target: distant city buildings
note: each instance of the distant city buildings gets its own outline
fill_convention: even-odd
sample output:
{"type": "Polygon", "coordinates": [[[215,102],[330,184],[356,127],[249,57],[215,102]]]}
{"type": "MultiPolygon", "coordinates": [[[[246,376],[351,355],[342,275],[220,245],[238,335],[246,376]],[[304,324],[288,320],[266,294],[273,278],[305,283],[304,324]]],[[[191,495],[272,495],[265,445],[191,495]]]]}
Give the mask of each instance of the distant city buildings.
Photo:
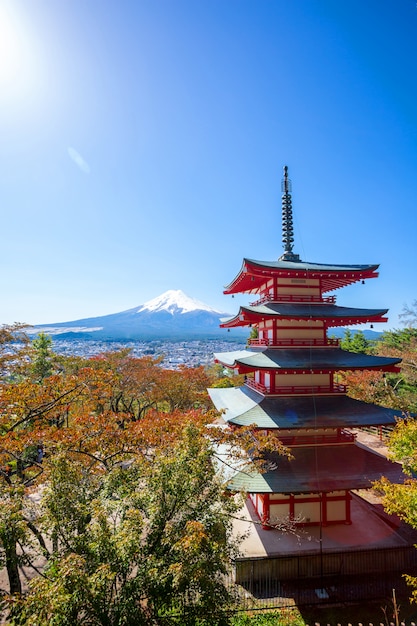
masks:
{"type": "Polygon", "coordinates": [[[163,356],[162,366],[168,369],[176,369],[183,365],[190,367],[203,366],[214,363],[214,352],[229,350],[232,345],[234,349],[244,349],[244,343],[227,342],[219,340],[199,340],[178,342],[160,341],[138,342],[140,341],[122,342],[114,341],[110,342],[89,340],[91,341],[72,339],[70,340],[53,340],[53,346],[56,353],[68,356],[79,356],[87,358],[107,352],[129,348],[134,357],[152,356],[156,357],[163,356]]]}

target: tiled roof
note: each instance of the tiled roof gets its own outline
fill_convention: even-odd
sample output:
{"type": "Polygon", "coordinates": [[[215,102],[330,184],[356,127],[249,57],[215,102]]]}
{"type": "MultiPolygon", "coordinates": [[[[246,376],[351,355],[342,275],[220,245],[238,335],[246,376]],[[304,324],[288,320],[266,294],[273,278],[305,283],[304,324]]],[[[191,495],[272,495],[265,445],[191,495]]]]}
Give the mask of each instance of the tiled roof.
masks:
{"type": "Polygon", "coordinates": [[[323,290],[330,291],[364,279],[377,277],[378,264],[358,265],[337,265],[298,261],[288,261],[284,260],[272,261],[263,261],[244,258],[240,271],[231,283],[225,287],[224,293],[253,292],[265,281],[265,276],[286,276],[320,278],[323,290]]]}
{"type": "Polygon", "coordinates": [[[267,303],[256,306],[241,306],[237,315],[229,318],[222,318],[222,325],[227,325],[234,321],[241,322],[250,318],[256,318],[267,317],[272,319],[276,318],[287,319],[309,319],[317,320],[322,319],[331,325],[332,320],[357,320],[350,323],[356,323],[365,322],[368,320],[376,320],[382,317],[387,313],[388,309],[367,309],[348,307],[342,307],[330,304],[322,304],[304,303],[300,304],[280,303],[267,303]]]}
{"type": "Polygon", "coordinates": [[[302,271],[335,272],[366,272],[375,271],[380,266],[377,264],[326,264],[313,262],[309,262],[297,261],[299,262],[281,260],[273,261],[264,261],[246,258],[243,261],[251,265],[271,269],[302,271]]]}
{"type": "Polygon", "coordinates": [[[335,370],[384,368],[392,366],[401,362],[400,358],[381,357],[345,351],[339,348],[312,348],[272,349],[264,348],[260,351],[244,350],[214,354],[216,360],[230,367],[241,365],[256,369],[299,370],[335,370]]]}
{"type": "Polygon", "coordinates": [[[224,410],[223,419],[233,425],[246,426],[255,425],[259,428],[266,429],[286,429],[337,428],[351,428],[382,425],[394,425],[397,418],[401,417],[400,411],[362,402],[342,395],[326,396],[264,397],[255,391],[245,386],[238,388],[209,389],[210,397],[218,410],[224,410]]]}
{"type": "Polygon", "coordinates": [[[273,463],[274,469],[263,474],[252,471],[240,471],[229,481],[229,489],[233,491],[243,491],[253,493],[278,493],[289,494],[326,492],[336,490],[370,488],[373,482],[384,476],[397,483],[404,480],[401,465],[388,461],[386,458],[356,444],[347,445],[293,448],[292,452],[295,458],[290,459],[274,454],[266,458],[273,463]]]}

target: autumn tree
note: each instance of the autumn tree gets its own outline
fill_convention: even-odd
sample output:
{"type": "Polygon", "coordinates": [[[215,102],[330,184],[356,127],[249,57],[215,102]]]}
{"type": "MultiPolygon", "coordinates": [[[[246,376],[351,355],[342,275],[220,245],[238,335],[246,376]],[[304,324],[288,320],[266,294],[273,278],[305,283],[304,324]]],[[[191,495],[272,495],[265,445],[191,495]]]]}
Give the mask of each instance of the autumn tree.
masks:
{"type": "Polygon", "coordinates": [[[75,402],[84,389],[77,381],[64,379],[58,376],[51,376],[40,384],[23,379],[16,382],[3,383],[0,387],[0,497],[1,501],[0,522],[0,556],[6,565],[11,593],[21,593],[19,566],[26,560],[25,547],[32,548],[32,542],[36,541],[40,549],[44,549],[43,540],[32,519],[29,492],[33,486],[42,482],[44,470],[40,452],[48,441],[56,437],[58,428],[64,423],[64,416],[70,403],[75,402]]]}
{"type": "Polygon", "coordinates": [[[178,409],[183,410],[187,410],[193,408],[203,408],[207,409],[212,406],[207,393],[207,389],[210,385],[210,378],[207,372],[203,366],[193,367],[180,366],[178,370],[163,370],[160,383],[157,392],[157,399],[160,404],[165,405],[167,410],[172,412],[178,409]]]}
{"type": "Polygon", "coordinates": [[[232,559],[236,556],[236,543],[232,538],[231,514],[236,514],[236,502],[224,494],[224,484],[214,467],[212,445],[199,426],[185,421],[180,430],[176,429],[176,441],[153,451],[150,458],[140,455],[126,464],[115,464],[98,479],[97,472],[83,463],[72,464],[65,455],[57,457],[51,464],[51,473],[43,502],[45,509],[44,524],[59,529],[59,549],[52,557],[42,576],[31,583],[31,591],[25,599],[14,603],[11,624],[61,624],[95,624],[99,625],[140,624],[226,624],[228,608],[232,599],[225,577],[232,559]]]}
{"type": "MultiPolygon", "coordinates": [[[[415,477],[417,470],[417,422],[413,415],[417,410],[417,329],[411,326],[398,330],[386,331],[375,346],[376,353],[383,356],[402,358],[400,371],[383,373],[371,372],[357,372],[346,374],[345,379],[349,386],[349,394],[358,399],[398,409],[398,421],[388,441],[390,458],[402,464],[404,472],[409,476],[403,484],[392,484],[384,477],[373,486],[381,493],[384,508],[388,513],[397,515],[414,528],[417,528],[417,481],[415,477]]],[[[417,602],[417,577],[405,576],[412,587],[413,598],[417,602]]],[[[408,309],[404,314],[409,323],[413,322],[413,312],[417,306],[414,302],[413,309],[408,309]]]]}
{"type": "Polygon", "coordinates": [[[131,613],[140,624],[178,615],[178,623],[191,623],[210,606],[220,625],[229,596],[222,577],[235,549],[230,540],[230,515],[234,510],[234,500],[224,496],[224,484],[215,468],[217,446],[227,446],[234,458],[245,464],[254,457],[261,464],[262,448],[284,451],[278,440],[260,434],[256,441],[250,428],[235,431],[214,427],[217,416],[205,396],[210,377],[203,368],[186,368],[176,373],[162,369],[154,359],[134,359],[126,352],[60,365],[60,371],[35,381],[29,377],[7,380],[0,387],[0,496],[3,504],[0,525],[0,553],[8,571],[15,623],[31,624],[36,610],[48,624],[52,614],[56,623],[127,624],[131,613]],[[40,554],[46,561],[43,576],[37,579],[28,597],[20,596],[19,564],[32,562],[40,554]],[[45,494],[38,511],[31,510],[31,491],[45,494]],[[45,455],[39,458],[37,454],[40,445],[45,455]]]}
{"type": "MultiPolygon", "coordinates": [[[[401,484],[394,484],[384,477],[374,485],[383,497],[382,502],[385,509],[388,513],[396,515],[417,530],[417,481],[415,477],[417,472],[417,421],[413,418],[398,421],[394,431],[388,442],[391,459],[403,464],[403,469],[408,478],[401,484]]],[[[417,603],[417,577],[403,573],[412,590],[412,599],[417,603]]]]}
{"type": "Polygon", "coordinates": [[[12,325],[4,325],[0,326],[0,380],[4,380],[7,377],[13,375],[15,376],[19,374],[21,367],[27,362],[27,352],[30,341],[26,332],[27,326],[24,324],[16,323],[12,325]]]}

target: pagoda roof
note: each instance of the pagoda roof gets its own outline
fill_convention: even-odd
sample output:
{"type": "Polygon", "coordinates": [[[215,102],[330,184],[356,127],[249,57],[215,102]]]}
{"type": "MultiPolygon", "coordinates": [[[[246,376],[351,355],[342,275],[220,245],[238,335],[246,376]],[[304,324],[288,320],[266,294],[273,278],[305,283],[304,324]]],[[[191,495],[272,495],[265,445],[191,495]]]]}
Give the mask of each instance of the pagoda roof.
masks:
{"type": "Polygon", "coordinates": [[[272,319],[294,319],[323,320],[327,327],[375,322],[384,322],[388,320],[383,317],[388,311],[388,309],[365,309],[349,307],[343,307],[332,304],[299,303],[301,304],[271,302],[255,306],[240,306],[239,312],[235,316],[228,318],[222,318],[220,327],[234,327],[256,323],[265,318],[272,319]]]}
{"type": "Polygon", "coordinates": [[[239,426],[249,426],[253,425],[261,429],[284,429],[282,430],[321,428],[357,428],[383,425],[392,427],[401,416],[401,411],[363,402],[344,395],[312,396],[273,397],[260,394],[246,386],[237,388],[212,388],[208,390],[213,403],[218,410],[223,412],[223,419],[229,424],[239,426]]]}
{"type": "Polygon", "coordinates": [[[259,351],[243,350],[213,354],[216,360],[229,367],[239,367],[240,371],[249,371],[263,369],[270,370],[295,371],[306,370],[310,372],[314,370],[323,370],[327,371],[369,369],[387,370],[401,362],[401,358],[382,357],[346,351],[339,348],[318,348],[302,347],[304,348],[277,349],[265,348],[259,351]]]}
{"type": "Polygon", "coordinates": [[[321,278],[322,292],[328,292],[365,279],[377,277],[378,264],[356,265],[339,265],[323,264],[311,262],[278,260],[274,261],[263,261],[244,258],[240,271],[230,284],[224,287],[224,294],[230,294],[248,292],[255,293],[265,282],[268,277],[315,278],[321,278]]]}
{"type": "Polygon", "coordinates": [[[302,447],[292,449],[293,459],[275,454],[266,455],[265,459],[273,464],[274,469],[262,474],[258,471],[248,470],[237,472],[228,484],[228,488],[233,491],[243,491],[251,493],[283,493],[288,494],[311,493],[370,488],[373,482],[384,476],[394,483],[402,483],[405,478],[400,464],[389,461],[384,457],[368,449],[357,444],[347,444],[342,445],[315,447],[302,447]]]}

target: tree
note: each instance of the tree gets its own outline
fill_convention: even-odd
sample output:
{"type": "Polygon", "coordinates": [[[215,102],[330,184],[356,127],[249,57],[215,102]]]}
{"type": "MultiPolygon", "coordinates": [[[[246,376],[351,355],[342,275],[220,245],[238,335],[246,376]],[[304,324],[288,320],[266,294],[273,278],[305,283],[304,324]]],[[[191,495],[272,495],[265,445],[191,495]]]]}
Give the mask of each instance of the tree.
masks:
{"type": "Polygon", "coordinates": [[[40,382],[45,378],[51,375],[53,370],[52,357],[52,339],[44,333],[39,333],[37,337],[32,342],[33,356],[31,364],[31,373],[35,381],[40,382]]]}
{"type": "Polygon", "coordinates": [[[233,455],[243,463],[254,457],[257,465],[262,468],[262,449],[285,451],[278,439],[259,433],[255,441],[251,428],[231,430],[213,426],[219,415],[209,407],[205,389],[210,379],[202,368],[188,368],[174,374],[161,368],[153,359],[134,359],[125,351],[94,359],[67,363],[62,360],[59,372],[35,381],[29,376],[10,377],[0,387],[0,495],[2,506],[0,553],[8,567],[10,590],[16,601],[13,611],[15,623],[33,623],[28,615],[36,609],[54,617],[55,623],[128,623],[128,614],[135,608],[138,620],[156,620],[176,612],[191,623],[197,613],[212,600],[218,608],[220,625],[228,598],[222,576],[235,547],[230,541],[230,515],[235,506],[233,499],[224,496],[225,486],[215,469],[217,445],[226,445],[233,455]],[[20,599],[19,563],[30,563],[37,554],[46,558],[45,576],[34,582],[33,593],[20,599]],[[30,492],[39,488],[45,495],[37,512],[31,511],[30,492]],[[61,593],[60,609],[53,601],[61,593]]]}
{"type": "Polygon", "coordinates": [[[342,381],[348,386],[349,394],[354,398],[399,410],[399,415],[417,411],[417,329],[404,329],[385,332],[380,340],[372,346],[372,351],[380,356],[401,358],[400,372],[386,372],[364,371],[346,372],[339,375],[342,381]]]}
{"type": "Polygon", "coordinates": [[[168,410],[172,412],[178,409],[183,410],[188,410],[194,408],[202,408],[208,410],[211,406],[207,391],[211,381],[204,367],[190,367],[182,366],[177,370],[163,370],[160,382],[156,390],[156,399],[160,406],[165,404],[168,410]]]}
{"type": "Polygon", "coordinates": [[[59,547],[42,576],[31,583],[31,591],[27,597],[16,601],[12,610],[11,624],[90,624],[107,626],[149,624],[226,624],[228,608],[232,599],[225,576],[238,547],[231,537],[231,515],[236,512],[237,505],[233,499],[225,495],[223,482],[214,468],[212,443],[194,423],[187,423],[175,443],[152,452],[152,461],[143,456],[126,465],[115,465],[98,480],[97,474],[70,462],[64,454],[52,461],[50,479],[44,498],[45,515],[44,523],[58,531],[59,547]]]}
{"type": "Polygon", "coordinates": [[[343,337],[341,343],[341,348],[348,351],[352,352],[361,353],[368,353],[370,349],[371,345],[369,341],[365,337],[364,333],[361,331],[355,331],[352,335],[352,332],[348,329],[346,329],[343,337]]]}
{"type": "Polygon", "coordinates": [[[417,324],[417,300],[414,300],[411,305],[404,305],[403,312],[399,316],[405,326],[409,328],[414,328],[417,324]]]}
{"type": "Polygon", "coordinates": [[[244,381],[244,376],[235,374],[234,369],[226,369],[223,365],[219,363],[215,363],[215,364],[207,368],[206,369],[210,379],[210,388],[226,388],[237,387],[242,385],[244,381]]]}
{"type": "Polygon", "coordinates": [[[29,339],[25,331],[27,327],[25,324],[16,323],[12,325],[4,325],[0,326],[0,380],[9,377],[12,372],[15,376],[19,374],[21,368],[26,361],[27,357],[27,351],[29,343],[29,339]]]}
{"type": "MultiPolygon", "coordinates": [[[[417,528],[417,481],[415,477],[417,470],[417,421],[413,419],[399,420],[389,442],[390,457],[403,464],[403,470],[409,477],[401,484],[394,484],[384,477],[374,485],[379,491],[383,497],[382,503],[386,511],[391,514],[396,514],[415,529],[417,528]]],[[[412,590],[412,597],[417,603],[417,576],[404,575],[412,590]]]]}

